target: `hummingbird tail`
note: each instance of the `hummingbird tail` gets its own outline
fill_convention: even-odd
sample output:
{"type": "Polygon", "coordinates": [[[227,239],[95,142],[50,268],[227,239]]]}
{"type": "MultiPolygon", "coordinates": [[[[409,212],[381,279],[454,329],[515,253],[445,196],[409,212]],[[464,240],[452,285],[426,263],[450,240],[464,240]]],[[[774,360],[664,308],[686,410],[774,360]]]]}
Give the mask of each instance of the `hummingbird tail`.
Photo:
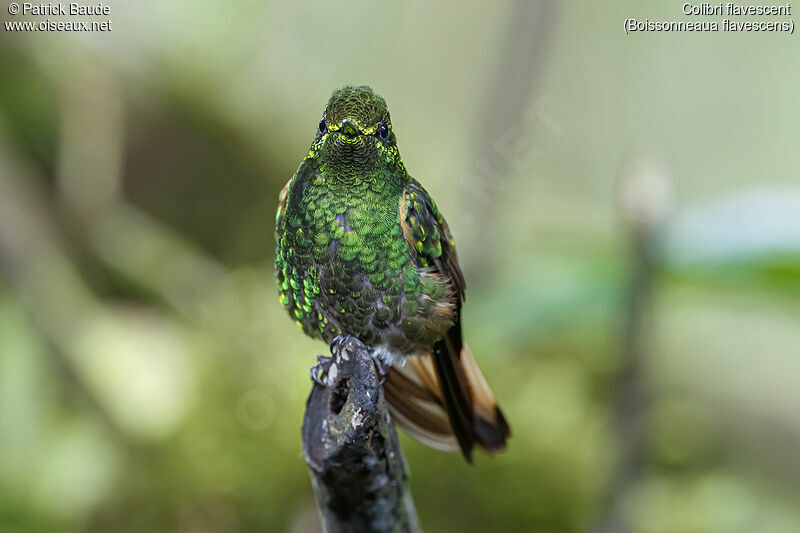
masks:
{"type": "Polygon", "coordinates": [[[466,459],[471,462],[472,450],[476,445],[490,454],[502,450],[510,433],[509,427],[487,383],[466,343],[462,345],[460,356],[452,357],[445,351],[453,344],[448,341],[434,348],[434,352],[407,356],[405,366],[394,365],[384,388],[390,412],[395,421],[410,435],[424,444],[443,451],[462,451],[466,459]]]}

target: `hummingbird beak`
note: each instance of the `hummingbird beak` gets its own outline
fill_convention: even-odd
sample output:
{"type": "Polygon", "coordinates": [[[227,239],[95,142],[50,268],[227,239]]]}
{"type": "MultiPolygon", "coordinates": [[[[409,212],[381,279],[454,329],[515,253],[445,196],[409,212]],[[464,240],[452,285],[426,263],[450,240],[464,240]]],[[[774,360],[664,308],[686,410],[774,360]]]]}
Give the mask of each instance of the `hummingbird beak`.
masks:
{"type": "Polygon", "coordinates": [[[355,137],[361,133],[357,125],[354,121],[347,119],[342,120],[339,132],[346,136],[351,138],[355,137]]]}

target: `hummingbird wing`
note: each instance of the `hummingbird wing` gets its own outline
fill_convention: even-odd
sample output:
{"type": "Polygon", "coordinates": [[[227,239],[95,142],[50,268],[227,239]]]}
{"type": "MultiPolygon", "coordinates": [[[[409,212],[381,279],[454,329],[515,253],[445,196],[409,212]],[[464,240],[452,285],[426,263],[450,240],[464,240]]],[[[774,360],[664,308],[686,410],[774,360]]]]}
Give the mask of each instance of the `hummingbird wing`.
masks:
{"type": "Polygon", "coordinates": [[[405,367],[394,369],[386,385],[387,399],[399,423],[422,442],[441,449],[452,449],[455,441],[467,460],[471,462],[472,450],[476,444],[487,451],[495,451],[503,448],[510,431],[496,402],[471,353],[462,341],[460,315],[465,288],[464,278],[458,263],[453,239],[445,220],[428,194],[415,179],[407,185],[400,202],[400,218],[404,236],[416,255],[418,267],[431,269],[451,284],[454,302],[453,323],[443,338],[436,342],[429,354],[409,358],[411,362],[405,367]],[[448,421],[449,429],[443,424],[448,421]]]}
{"type": "Polygon", "coordinates": [[[290,178],[279,193],[279,200],[276,213],[275,234],[276,243],[280,243],[280,238],[281,224],[285,210],[290,184],[294,178],[290,178]]]}

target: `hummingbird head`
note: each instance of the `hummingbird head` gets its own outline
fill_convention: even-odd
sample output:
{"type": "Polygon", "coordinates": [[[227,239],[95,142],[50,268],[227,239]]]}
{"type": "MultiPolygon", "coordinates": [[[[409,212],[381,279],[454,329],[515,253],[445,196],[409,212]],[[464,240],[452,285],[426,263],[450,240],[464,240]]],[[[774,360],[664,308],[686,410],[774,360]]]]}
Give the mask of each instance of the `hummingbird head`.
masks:
{"type": "Polygon", "coordinates": [[[378,177],[381,169],[392,169],[402,165],[391,123],[389,112],[385,100],[366,86],[346,86],[333,92],[319,124],[309,157],[318,157],[321,164],[326,167],[326,175],[348,182],[359,181],[378,177]]]}

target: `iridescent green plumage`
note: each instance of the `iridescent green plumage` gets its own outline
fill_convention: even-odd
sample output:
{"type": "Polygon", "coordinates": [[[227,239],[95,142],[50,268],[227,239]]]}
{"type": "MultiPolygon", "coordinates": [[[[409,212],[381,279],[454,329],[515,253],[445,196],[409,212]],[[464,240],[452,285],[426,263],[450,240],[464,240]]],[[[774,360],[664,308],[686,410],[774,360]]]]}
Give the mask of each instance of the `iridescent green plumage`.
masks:
{"type": "Polygon", "coordinates": [[[382,98],[364,88],[345,88],[335,93],[326,110],[326,132],[319,132],[307,156],[288,185],[277,216],[277,241],[276,265],[283,304],[306,333],[329,341],[338,333],[347,333],[373,345],[386,345],[402,354],[426,349],[452,325],[449,309],[454,303],[453,288],[447,279],[425,271],[442,253],[440,225],[445,225],[425,190],[408,176],[397,149],[388,111],[382,98]],[[355,123],[360,133],[348,135],[339,131],[345,119],[355,123]],[[405,239],[402,220],[409,220],[414,247],[405,239]],[[389,132],[384,141],[377,138],[377,131],[384,122],[389,132]]]}
{"type": "Polygon", "coordinates": [[[329,342],[338,334],[352,335],[394,359],[414,354],[433,354],[443,391],[443,403],[462,448],[468,456],[475,439],[489,449],[505,437],[473,435],[470,387],[459,362],[461,348],[460,308],[465,288],[449,229],[428,193],[407,172],[399,154],[386,102],[367,87],[345,87],[333,93],[309,152],[281,194],[276,221],[276,270],[282,304],[305,333],[329,342]]]}

